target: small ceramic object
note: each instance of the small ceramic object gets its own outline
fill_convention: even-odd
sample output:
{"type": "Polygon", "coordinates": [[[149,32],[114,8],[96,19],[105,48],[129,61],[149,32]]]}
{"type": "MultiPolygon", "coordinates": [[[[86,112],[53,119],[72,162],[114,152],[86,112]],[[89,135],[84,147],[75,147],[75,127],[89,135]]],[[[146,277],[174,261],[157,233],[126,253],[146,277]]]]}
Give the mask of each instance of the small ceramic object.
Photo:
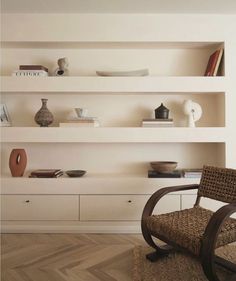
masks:
{"type": "Polygon", "coordinates": [[[78,117],[79,118],[86,117],[88,113],[88,109],[84,108],[75,108],[76,113],[78,117]]]}
{"type": "Polygon", "coordinates": [[[63,58],[58,59],[58,65],[59,67],[55,70],[54,74],[56,75],[54,76],[68,76],[69,74],[68,65],[69,67],[68,59],[65,57],[63,58]]]}
{"type": "Polygon", "coordinates": [[[188,116],[187,125],[189,127],[195,127],[195,122],[199,120],[201,118],[202,114],[202,110],[201,106],[197,103],[196,103],[191,100],[185,100],[183,106],[183,110],[185,114],[186,115],[188,116]]]}
{"type": "Polygon", "coordinates": [[[150,164],[153,169],[154,170],[161,173],[169,173],[173,172],[175,168],[176,168],[178,163],[173,161],[158,161],[154,162],[150,162],[150,164]]]}
{"type": "Polygon", "coordinates": [[[9,160],[9,166],[11,173],[13,177],[22,177],[24,173],[27,163],[27,157],[26,153],[24,149],[13,149],[11,152],[9,160]]]}
{"type": "Polygon", "coordinates": [[[158,119],[168,119],[169,115],[169,109],[164,106],[162,102],[161,105],[157,108],[155,110],[155,118],[158,119]]]}
{"type": "Polygon", "coordinates": [[[70,177],[81,177],[87,172],[83,170],[69,170],[65,172],[67,173],[66,174],[70,177]]]}
{"type": "Polygon", "coordinates": [[[47,103],[48,99],[41,99],[42,103],[42,107],[40,109],[36,114],[34,119],[36,123],[40,125],[40,127],[47,127],[52,123],[54,118],[53,117],[52,113],[48,110],[47,105],[47,103]]]}

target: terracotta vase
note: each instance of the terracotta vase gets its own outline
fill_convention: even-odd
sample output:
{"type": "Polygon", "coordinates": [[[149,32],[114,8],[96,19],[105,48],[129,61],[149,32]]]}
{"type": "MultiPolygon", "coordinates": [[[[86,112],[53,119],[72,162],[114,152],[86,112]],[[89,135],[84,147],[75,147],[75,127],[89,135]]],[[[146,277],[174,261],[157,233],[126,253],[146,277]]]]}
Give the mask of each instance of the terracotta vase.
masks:
{"type": "Polygon", "coordinates": [[[9,160],[9,166],[11,173],[13,177],[22,177],[24,173],[26,167],[27,161],[27,157],[26,153],[24,149],[13,149],[11,152],[9,160]]]}
{"type": "Polygon", "coordinates": [[[47,99],[41,99],[42,103],[42,107],[40,109],[36,114],[34,119],[36,123],[40,125],[42,127],[48,127],[53,121],[53,117],[52,113],[48,110],[47,105],[47,99]]]}

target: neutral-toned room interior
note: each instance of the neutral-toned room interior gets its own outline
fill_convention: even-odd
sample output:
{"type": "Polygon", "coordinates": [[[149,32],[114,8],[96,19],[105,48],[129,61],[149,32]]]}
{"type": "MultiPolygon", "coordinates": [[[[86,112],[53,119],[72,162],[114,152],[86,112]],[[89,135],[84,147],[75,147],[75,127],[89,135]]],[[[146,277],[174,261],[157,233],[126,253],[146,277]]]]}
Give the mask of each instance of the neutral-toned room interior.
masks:
{"type": "Polygon", "coordinates": [[[88,0],[47,1],[23,0],[1,0],[1,259],[1,281],[116,281],[167,281],[171,280],[192,281],[235,281],[236,250],[234,243],[236,239],[236,154],[235,150],[236,138],[236,2],[232,0],[219,1],[129,0],[88,0]],[[205,223],[198,238],[189,239],[189,243],[199,238],[198,246],[184,246],[163,236],[168,232],[164,225],[158,226],[163,217],[156,216],[154,221],[152,214],[166,214],[179,211],[177,222],[180,226],[180,217],[188,209],[202,208],[208,214],[199,219],[199,213],[191,220],[190,225],[205,223]],[[214,253],[215,248],[221,259],[227,260],[230,265],[225,272],[214,253]],[[207,225],[210,219],[220,209],[218,217],[214,222],[216,226],[207,225]],[[165,248],[160,247],[158,238],[170,245],[165,248]],[[217,244],[218,235],[224,243],[217,244]],[[170,194],[165,188],[173,187],[170,194]],[[193,250],[185,253],[182,248],[193,250]]]}

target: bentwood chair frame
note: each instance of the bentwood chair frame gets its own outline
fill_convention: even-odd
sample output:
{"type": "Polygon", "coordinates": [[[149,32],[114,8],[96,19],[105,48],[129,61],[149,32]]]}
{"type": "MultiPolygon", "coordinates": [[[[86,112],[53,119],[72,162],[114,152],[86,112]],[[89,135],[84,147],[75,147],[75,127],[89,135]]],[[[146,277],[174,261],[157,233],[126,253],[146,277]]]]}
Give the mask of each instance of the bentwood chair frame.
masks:
{"type": "MultiPolygon", "coordinates": [[[[219,247],[236,241],[236,220],[229,217],[236,212],[236,170],[232,169],[214,167],[210,166],[204,166],[200,184],[187,185],[167,187],[159,190],[152,195],[146,204],[143,211],[141,224],[143,237],[149,245],[156,250],[146,256],[151,261],[155,261],[160,257],[168,255],[171,251],[176,250],[184,251],[190,253],[191,255],[198,256],[201,262],[203,270],[209,281],[220,281],[217,276],[216,271],[216,264],[221,265],[236,274],[236,264],[233,263],[220,257],[215,254],[215,249],[219,247]],[[171,215],[179,215],[179,212],[189,213],[200,210],[209,215],[204,228],[199,238],[199,250],[189,248],[175,240],[175,234],[171,239],[164,234],[160,229],[156,231],[151,226],[158,226],[158,221],[162,218],[168,219],[168,213],[166,218],[165,214],[156,216],[152,214],[155,206],[162,197],[171,192],[191,190],[193,189],[198,189],[196,200],[193,208],[191,209],[169,213],[171,215]],[[205,197],[223,202],[228,204],[223,206],[214,213],[199,206],[200,201],[202,197],[205,197]],[[153,236],[168,244],[163,246],[159,245],[154,241],[153,236]],[[222,241],[218,241],[220,236],[222,241]],[[221,232],[223,228],[225,232],[221,232]]],[[[236,280],[235,274],[233,274],[232,281],[236,280]]],[[[174,223],[172,220],[170,224],[174,223]]]]}

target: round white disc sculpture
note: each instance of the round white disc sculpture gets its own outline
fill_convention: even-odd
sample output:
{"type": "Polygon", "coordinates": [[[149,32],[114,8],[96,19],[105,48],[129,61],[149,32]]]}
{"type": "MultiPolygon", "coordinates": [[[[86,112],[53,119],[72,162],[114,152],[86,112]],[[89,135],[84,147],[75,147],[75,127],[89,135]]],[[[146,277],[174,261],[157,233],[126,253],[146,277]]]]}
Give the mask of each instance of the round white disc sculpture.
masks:
{"type": "Polygon", "coordinates": [[[202,110],[201,106],[197,103],[196,103],[191,100],[186,100],[185,99],[183,108],[184,110],[184,114],[188,116],[188,124],[187,122],[188,127],[195,127],[195,122],[199,120],[201,118],[202,114],[202,110]]]}

